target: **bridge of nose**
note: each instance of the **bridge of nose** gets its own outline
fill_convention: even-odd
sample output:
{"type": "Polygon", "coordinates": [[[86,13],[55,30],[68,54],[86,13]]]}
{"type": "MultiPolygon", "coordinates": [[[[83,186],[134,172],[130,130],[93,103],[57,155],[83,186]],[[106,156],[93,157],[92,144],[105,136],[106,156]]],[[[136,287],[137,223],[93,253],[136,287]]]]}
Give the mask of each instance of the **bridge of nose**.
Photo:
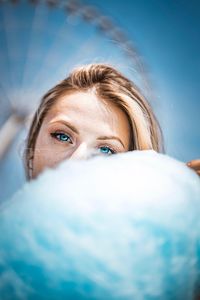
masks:
{"type": "Polygon", "coordinates": [[[82,142],[74,151],[70,157],[70,159],[85,159],[87,158],[89,154],[89,150],[87,144],[84,142],[82,142]]]}

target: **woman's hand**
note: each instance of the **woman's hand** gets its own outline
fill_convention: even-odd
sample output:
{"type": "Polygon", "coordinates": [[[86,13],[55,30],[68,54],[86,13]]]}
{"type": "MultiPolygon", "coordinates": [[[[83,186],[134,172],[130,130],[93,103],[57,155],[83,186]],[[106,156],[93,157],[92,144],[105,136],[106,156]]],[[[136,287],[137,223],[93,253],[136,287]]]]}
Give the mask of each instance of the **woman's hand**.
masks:
{"type": "Polygon", "coordinates": [[[194,170],[200,177],[200,159],[196,159],[194,160],[193,160],[189,162],[187,162],[187,166],[194,170]]]}

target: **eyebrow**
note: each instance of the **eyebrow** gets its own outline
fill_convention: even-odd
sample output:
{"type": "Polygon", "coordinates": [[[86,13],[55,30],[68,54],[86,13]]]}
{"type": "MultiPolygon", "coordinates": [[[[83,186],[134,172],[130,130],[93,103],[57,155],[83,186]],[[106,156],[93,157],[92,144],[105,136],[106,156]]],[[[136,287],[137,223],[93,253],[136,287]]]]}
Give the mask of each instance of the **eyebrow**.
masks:
{"type": "Polygon", "coordinates": [[[77,134],[79,134],[79,131],[72,125],[68,122],[63,120],[56,120],[52,122],[50,122],[51,124],[56,123],[61,123],[66,126],[70,128],[71,130],[77,134]]]}
{"type": "Polygon", "coordinates": [[[113,140],[113,139],[117,140],[121,143],[124,148],[125,148],[124,144],[123,143],[120,138],[119,138],[115,136],[102,136],[97,139],[98,140],[111,140],[109,139],[113,140]]]}
{"type": "MultiPolygon", "coordinates": [[[[57,121],[49,122],[53,124],[54,123],[58,123],[58,122],[62,123],[66,126],[70,128],[71,130],[77,134],[79,134],[79,132],[72,124],[67,121],[63,120],[55,120],[57,121]]],[[[98,137],[97,140],[114,140],[112,139],[119,141],[125,149],[125,147],[123,143],[119,137],[115,136],[100,136],[102,137],[98,137]]]]}

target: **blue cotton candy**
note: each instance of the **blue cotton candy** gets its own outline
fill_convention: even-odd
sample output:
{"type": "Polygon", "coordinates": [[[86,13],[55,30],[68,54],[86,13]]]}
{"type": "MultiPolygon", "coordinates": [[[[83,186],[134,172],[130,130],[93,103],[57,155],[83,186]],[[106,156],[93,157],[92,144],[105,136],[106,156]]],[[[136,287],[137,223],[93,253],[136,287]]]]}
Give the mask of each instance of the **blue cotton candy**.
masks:
{"type": "Polygon", "coordinates": [[[67,161],[63,163],[54,170],[47,170],[37,179],[27,184],[10,199],[1,204],[0,209],[0,299],[5,300],[9,299],[38,300],[42,299],[127,300],[152,300],[156,299],[169,300],[192,300],[199,282],[200,260],[200,181],[198,176],[183,163],[165,155],[150,151],[134,151],[108,157],[97,157],[84,161],[67,161]]]}

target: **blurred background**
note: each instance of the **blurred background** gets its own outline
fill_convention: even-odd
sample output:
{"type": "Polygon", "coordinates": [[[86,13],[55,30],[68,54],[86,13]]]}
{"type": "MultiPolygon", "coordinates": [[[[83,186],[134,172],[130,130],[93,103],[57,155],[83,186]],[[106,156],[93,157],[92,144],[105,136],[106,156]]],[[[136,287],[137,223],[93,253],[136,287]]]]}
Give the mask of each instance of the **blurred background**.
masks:
{"type": "Polygon", "coordinates": [[[30,118],[38,104],[41,97],[47,90],[65,77],[73,68],[82,64],[97,62],[111,63],[136,83],[143,92],[151,104],[160,123],[164,137],[166,154],[184,162],[200,157],[200,105],[199,92],[200,70],[200,2],[194,0],[190,1],[178,0],[110,0],[106,1],[94,0],[70,1],[46,0],[30,0],[18,1],[0,0],[0,201],[6,199],[22,186],[25,181],[23,166],[23,154],[30,118]]]}

